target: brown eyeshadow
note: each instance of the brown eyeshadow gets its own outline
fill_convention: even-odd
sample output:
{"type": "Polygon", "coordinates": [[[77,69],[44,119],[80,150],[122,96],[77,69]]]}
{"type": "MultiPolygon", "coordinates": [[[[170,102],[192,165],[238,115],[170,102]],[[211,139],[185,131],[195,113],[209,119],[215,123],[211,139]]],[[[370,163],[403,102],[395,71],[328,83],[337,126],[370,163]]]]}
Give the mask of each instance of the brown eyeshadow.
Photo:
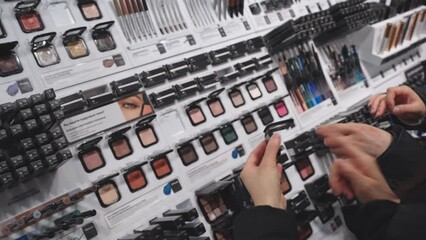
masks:
{"type": "Polygon", "coordinates": [[[198,156],[192,144],[189,144],[185,145],[178,150],[178,153],[184,165],[187,166],[197,161],[198,160],[198,156]]]}
{"type": "Polygon", "coordinates": [[[304,159],[300,160],[296,163],[296,167],[302,180],[305,180],[314,175],[314,169],[311,163],[309,158],[304,159]]]}
{"type": "Polygon", "coordinates": [[[254,117],[249,116],[244,118],[243,117],[242,122],[243,126],[247,134],[249,134],[255,132],[257,130],[257,126],[253,118],[254,117]]]}
{"type": "Polygon", "coordinates": [[[9,55],[7,56],[0,56],[0,71],[3,73],[7,73],[16,71],[20,68],[19,67],[13,55],[9,55]]]}
{"type": "Polygon", "coordinates": [[[207,136],[203,136],[200,140],[202,146],[206,154],[210,154],[214,152],[218,149],[218,147],[217,143],[215,139],[212,135],[205,135],[207,136]]]}
{"type": "Polygon", "coordinates": [[[131,154],[132,152],[132,150],[130,146],[128,141],[124,138],[120,138],[122,139],[117,140],[111,144],[114,155],[117,158],[122,158],[131,154]]]}

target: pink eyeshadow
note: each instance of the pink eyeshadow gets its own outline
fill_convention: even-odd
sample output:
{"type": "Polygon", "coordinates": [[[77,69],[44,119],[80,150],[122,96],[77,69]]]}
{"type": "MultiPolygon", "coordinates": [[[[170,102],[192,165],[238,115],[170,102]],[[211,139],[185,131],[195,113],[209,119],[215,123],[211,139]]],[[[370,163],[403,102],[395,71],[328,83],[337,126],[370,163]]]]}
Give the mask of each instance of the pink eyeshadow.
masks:
{"type": "Polygon", "coordinates": [[[199,108],[195,108],[188,111],[189,115],[193,124],[197,124],[201,123],[205,121],[205,117],[201,109],[199,108]]]}
{"type": "Polygon", "coordinates": [[[282,117],[286,116],[288,113],[288,111],[286,105],[282,102],[280,102],[276,104],[275,107],[279,116],[282,117]]]}
{"type": "Polygon", "coordinates": [[[147,128],[142,130],[141,130],[138,135],[142,143],[146,146],[152,145],[153,144],[157,142],[157,139],[152,129],[151,128],[147,128]]]}
{"type": "Polygon", "coordinates": [[[99,168],[104,165],[104,163],[101,156],[98,151],[94,150],[90,151],[90,152],[83,154],[82,158],[86,167],[89,171],[95,170],[95,169],[99,168]]]}
{"type": "Polygon", "coordinates": [[[224,111],[223,107],[220,101],[221,100],[218,100],[214,101],[210,103],[209,102],[209,107],[212,113],[212,115],[216,117],[217,116],[221,115],[224,111]]]}

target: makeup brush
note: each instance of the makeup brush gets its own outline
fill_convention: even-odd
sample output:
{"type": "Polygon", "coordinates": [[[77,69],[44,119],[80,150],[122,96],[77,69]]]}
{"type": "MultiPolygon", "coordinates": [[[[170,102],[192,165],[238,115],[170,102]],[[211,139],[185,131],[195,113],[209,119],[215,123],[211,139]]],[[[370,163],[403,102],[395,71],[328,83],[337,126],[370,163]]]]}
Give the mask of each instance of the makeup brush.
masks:
{"type": "Polygon", "coordinates": [[[148,27],[149,31],[148,31],[151,36],[152,36],[152,32],[156,37],[157,35],[157,31],[156,31],[150,15],[149,16],[148,7],[146,1],[147,0],[137,0],[139,5],[140,5],[140,9],[142,10],[143,21],[145,22],[148,27]]]}
{"type": "Polygon", "coordinates": [[[116,11],[118,21],[121,28],[128,42],[131,42],[127,27],[123,22],[124,21],[122,16],[123,16],[121,8],[119,3],[118,1],[120,0],[114,0],[114,4],[116,11]]]}
{"type": "Polygon", "coordinates": [[[141,41],[142,39],[142,35],[139,27],[137,22],[135,18],[133,6],[131,2],[131,0],[125,0],[128,12],[128,15],[136,35],[141,41]]]}
{"type": "Polygon", "coordinates": [[[130,0],[132,4],[136,21],[141,31],[142,34],[146,39],[148,34],[147,32],[147,29],[142,19],[141,13],[142,11],[139,7],[137,0],[130,0]]]}
{"type": "Polygon", "coordinates": [[[148,0],[146,0],[145,1],[146,4],[146,1],[148,1],[149,7],[152,11],[154,16],[155,21],[156,21],[161,34],[164,35],[165,31],[166,32],[168,33],[166,29],[164,27],[164,22],[163,24],[162,18],[161,20],[156,9],[154,8],[153,7],[152,3],[148,0]],[[163,29],[164,28],[164,32],[163,29]]]}
{"type": "Polygon", "coordinates": [[[178,14],[178,16],[180,19],[181,24],[183,25],[185,29],[187,29],[187,25],[183,16],[180,8],[177,1],[173,1],[173,0],[171,1],[175,4],[176,10],[178,14]]]}
{"type": "Polygon", "coordinates": [[[120,0],[120,4],[125,22],[129,30],[130,35],[136,43],[136,38],[133,27],[130,20],[129,20],[128,16],[128,12],[127,7],[125,1],[126,0],[120,0]]]}

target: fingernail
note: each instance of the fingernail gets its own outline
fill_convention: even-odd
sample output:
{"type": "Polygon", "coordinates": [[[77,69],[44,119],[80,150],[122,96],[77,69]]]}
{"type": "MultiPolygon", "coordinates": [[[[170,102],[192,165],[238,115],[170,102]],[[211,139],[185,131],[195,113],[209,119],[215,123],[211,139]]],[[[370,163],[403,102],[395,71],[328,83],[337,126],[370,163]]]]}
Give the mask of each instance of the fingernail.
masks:
{"type": "Polygon", "coordinates": [[[401,111],[399,107],[395,107],[392,112],[394,112],[392,113],[396,115],[400,114],[401,111]]]}

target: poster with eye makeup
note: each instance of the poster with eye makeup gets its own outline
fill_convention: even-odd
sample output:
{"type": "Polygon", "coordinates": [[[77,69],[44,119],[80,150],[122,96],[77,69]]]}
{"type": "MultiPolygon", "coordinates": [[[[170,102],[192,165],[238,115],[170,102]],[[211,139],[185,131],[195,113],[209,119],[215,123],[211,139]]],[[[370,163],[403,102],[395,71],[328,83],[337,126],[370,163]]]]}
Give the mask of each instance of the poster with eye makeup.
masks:
{"type": "Polygon", "coordinates": [[[90,110],[72,117],[68,118],[61,122],[61,127],[68,142],[73,143],[80,140],[123,124],[132,121],[152,115],[154,113],[154,109],[149,101],[145,92],[141,92],[119,100],[110,104],[90,110]]]}

